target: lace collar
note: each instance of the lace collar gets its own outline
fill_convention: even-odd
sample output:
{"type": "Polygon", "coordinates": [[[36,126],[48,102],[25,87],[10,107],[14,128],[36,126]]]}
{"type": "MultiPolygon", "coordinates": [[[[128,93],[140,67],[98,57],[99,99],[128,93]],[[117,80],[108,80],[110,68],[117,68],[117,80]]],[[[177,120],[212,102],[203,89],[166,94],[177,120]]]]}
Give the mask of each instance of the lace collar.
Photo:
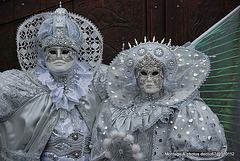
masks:
{"type": "Polygon", "coordinates": [[[92,74],[90,73],[88,69],[88,65],[86,63],[75,61],[73,68],[66,72],[59,74],[53,73],[48,70],[45,66],[41,64],[41,61],[39,61],[39,65],[37,69],[38,79],[43,85],[47,86],[50,91],[50,95],[52,99],[52,100],[55,104],[56,109],[60,108],[65,109],[69,111],[73,109],[75,105],[79,104],[79,99],[85,96],[88,92],[89,87],[93,78],[92,74]]]}

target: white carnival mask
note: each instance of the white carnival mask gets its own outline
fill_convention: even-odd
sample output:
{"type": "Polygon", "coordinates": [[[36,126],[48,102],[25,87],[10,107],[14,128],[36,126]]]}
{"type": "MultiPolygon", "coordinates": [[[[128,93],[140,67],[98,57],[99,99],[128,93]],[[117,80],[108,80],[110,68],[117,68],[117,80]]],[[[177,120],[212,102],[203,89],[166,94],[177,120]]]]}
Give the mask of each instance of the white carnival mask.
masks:
{"type": "Polygon", "coordinates": [[[155,58],[150,54],[148,54],[141,60],[140,60],[136,66],[136,77],[138,85],[141,90],[146,93],[151,94],[158,92],[162,89],[163,79],[163,66],[161,62],[155,58]]]}
{"type": "Polygon", "coordinates": [[[56,47],[50,47],[46,49],[45,54],[46,58],[46,62],[48,69],[54,72],[64,72],[68,70],[73,66],[75,59],[75,54],[76,52],[72,49],[71,48],[55,46],[56,47]]]}

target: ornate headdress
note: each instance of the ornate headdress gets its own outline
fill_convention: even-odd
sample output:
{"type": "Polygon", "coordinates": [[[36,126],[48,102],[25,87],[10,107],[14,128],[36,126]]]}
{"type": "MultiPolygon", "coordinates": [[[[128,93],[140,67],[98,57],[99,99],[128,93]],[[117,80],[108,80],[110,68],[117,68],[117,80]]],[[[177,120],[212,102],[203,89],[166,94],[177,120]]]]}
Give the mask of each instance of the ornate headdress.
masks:
{"type": "Polygon", "coordinates": [[[39,30],[39,35],[38,35],[42,44],[42,48],[43,50],[48,47],[55,46],[63,46],[69,47],[73,49],[78,52],[79,52],[80,46],[83,42],[82,34],[79,28],[75,22],[68,19],[68,13],[66,9],[62,8],[59,8],[55,10],[54,14],[53,19],[47,20],[44,21],[39,30]]]}
{"type": "Polygon", "coordinates": [[[160,100],[161,105],[174,105],[183,101],[193,95],[195,90],[198,89],[208,75],[210,68],[210,63],[207,56],[201,52],[183,47],[176,47],[167,45],[163,43],[154,42],[148,42],[144,41],[146,42],[138,44],[136,41],[136,46],[132,47],[130,45],[130,49],[122,51],[111,63],[109,67],[107,76],[108,80],[107,91],[109,95],[109,98],[114,105],[120,108],[127,108],[132,104],[134,99],[140,92],[139,88],[136,84],[136,80],[135,71],[136,67],[140,66],[144,66],[144,64],[138,63],[145,60],[144,57],[153,57],[152,60],[156,60],[163,63],[163,72],[164,77],[163,88],[171,92],[170,97],[165,97],[165,100],[160,100]]]}
{"type": "Polygon", "coordinates": [[[163,66],[163,63],[159,60],[155,58],[155,57],[148,53],[148,54],[145,55],[142,59],[137,62],[139,63],[137,63],[135,68],[139,70],[140,70],[144,67],[148,66],[151,67],[155,67],[159,70],[161,70],[163,66]]]}
{"type": "Polygon", "coordinates": [[[78,53],[77,57],[80,62],[84,62],[88,63],[89,69],[94,75],[95,72],[101,63],[103,50],[103,41],[102,37],[100,33],[95,25],[85,18],[77,14],[69,13],[63,8],[59,8],[54,12],[47,12],[35,15],[32,17],[24,21],[19,27],[17,34],[17,50],[19,62],[21,67],[23,71],[28,71],[36,67],[37,63],[37,57],[40,49],[56,45],[65,46],[73,48],[78,53]],[[40,29],[40,25],[42,30],[38,33],[40,29]]]}

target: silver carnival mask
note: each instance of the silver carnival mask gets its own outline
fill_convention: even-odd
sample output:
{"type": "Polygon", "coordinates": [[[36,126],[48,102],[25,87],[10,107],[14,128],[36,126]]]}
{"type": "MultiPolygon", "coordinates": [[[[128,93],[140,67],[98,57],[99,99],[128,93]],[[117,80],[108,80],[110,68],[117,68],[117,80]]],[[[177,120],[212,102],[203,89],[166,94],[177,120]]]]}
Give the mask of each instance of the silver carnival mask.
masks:
{"type": "Polygon", "coordinates": [[[45,52],[46,58],[47,67],[52,71],[57,72],[62,72],[66,71],[71,68],[73,64],[75,59],[75,55],[76,53],[73,49],[65,47],[55,46],[56,47],[51,47],[47,48],[45,52]]]}
{"type": "Polygon", "coordinates": [[[162,62],[161,62],[155,58],[150,54],[148,54],[144,56],[144,58],[139,61],[136,66],[136,77],[139,88],[146,93],[152,94],[158,92],[162,89],[163,79],[163,67],[162,62]]]}

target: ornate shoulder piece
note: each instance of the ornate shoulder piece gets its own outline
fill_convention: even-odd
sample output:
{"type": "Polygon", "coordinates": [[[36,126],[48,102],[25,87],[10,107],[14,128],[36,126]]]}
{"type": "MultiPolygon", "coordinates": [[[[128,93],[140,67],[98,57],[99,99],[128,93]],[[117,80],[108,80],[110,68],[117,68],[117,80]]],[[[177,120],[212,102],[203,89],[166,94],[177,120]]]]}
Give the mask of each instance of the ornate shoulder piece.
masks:
{"type": "Polygon", "coordinates": [[[37,56],[40,48],[55,45],[69,45],[78,52],[78,60],[82,62],[87,62],[89,66],[89,70],[94,74],[98,68],[100,64],[102,59],[103,45],[103,40],[101,35],[99,31],[95,25],[85,18],[79,15],[67,12],[64,8],[59,8],[54,12],[47,12],[35,15],[26,20],[19,26],[16,37],[17,41],[17,50],[19,62],[21,67],[23,71],[28,71],[35,68],[37,63],[37,56]],[[63,35],[67,34],[63,32],[65,25],[64,20],[66,18],[76,23],[80,29],[81,33],[82,33],[80,41],[76,41],[63,35]],[[41,25],[47,18],[53,18],[54,20],[53,22],[55,27],[53,30],[54,34],[52,36],[40,41],[38,38],[38,32],[41,25]]]}
{"type": "Polygon", "coordinates": [[[43,90],[33,83],[25,72],[17,70],[7,70],[7,71],[0,73],[0,80],[1,78],[0,87],[0,121],[2,121],[7,117],[14,113],[20,106],[24,104],[31,98],[42,92],[43,92],[43,90]]]}

